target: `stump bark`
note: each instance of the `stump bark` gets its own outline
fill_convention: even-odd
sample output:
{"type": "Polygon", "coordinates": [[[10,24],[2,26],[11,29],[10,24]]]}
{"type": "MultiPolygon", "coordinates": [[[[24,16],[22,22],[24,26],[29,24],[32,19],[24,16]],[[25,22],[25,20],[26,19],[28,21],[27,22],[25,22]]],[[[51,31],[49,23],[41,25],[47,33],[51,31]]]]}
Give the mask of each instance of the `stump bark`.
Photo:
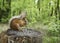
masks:
{"type": "Polygon", "coordinates": [[[41,32],[36,31],[31,29],[23,29],[23,31],[19,31],[8,29],[8,30],[0,33],[0,43],[42,43],[42,37],[41,32]]]}

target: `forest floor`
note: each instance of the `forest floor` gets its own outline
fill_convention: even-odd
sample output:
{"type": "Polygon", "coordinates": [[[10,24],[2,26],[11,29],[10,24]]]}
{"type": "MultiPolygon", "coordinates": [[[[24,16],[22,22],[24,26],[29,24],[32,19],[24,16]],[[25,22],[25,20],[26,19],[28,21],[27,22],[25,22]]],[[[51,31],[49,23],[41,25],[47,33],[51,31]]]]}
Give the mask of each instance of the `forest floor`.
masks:
{"type": "Polygon", "coordinates": [[[7,25],[9,24],[4,24],[0,23],[0,32],[7,30],[9,26],[7,25]]]}
{"type": "MultiPolygon", "coordinates": [[[[41,24],[35,24],[27,27],[30,29],[31,27],[32,29],[41,30],[47,30],[47,26],[45,26],[41,24]]],[[[7,24],[0,23],[0,32],[4,31],[8,29],[9,29],[9,25],[7,24]]]]}

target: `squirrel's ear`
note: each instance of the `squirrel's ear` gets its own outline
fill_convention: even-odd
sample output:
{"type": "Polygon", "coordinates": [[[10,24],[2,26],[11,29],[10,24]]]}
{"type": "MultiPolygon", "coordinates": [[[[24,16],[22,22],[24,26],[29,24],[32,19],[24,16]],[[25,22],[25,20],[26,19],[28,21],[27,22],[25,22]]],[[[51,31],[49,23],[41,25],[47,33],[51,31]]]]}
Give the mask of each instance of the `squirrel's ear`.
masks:
{"type": "Polygon", "coordinates": [[[22,11],[20,15],[22,20],[24,18],[25,18],[27,14],[27,12],[26,11],[22,11]]]}

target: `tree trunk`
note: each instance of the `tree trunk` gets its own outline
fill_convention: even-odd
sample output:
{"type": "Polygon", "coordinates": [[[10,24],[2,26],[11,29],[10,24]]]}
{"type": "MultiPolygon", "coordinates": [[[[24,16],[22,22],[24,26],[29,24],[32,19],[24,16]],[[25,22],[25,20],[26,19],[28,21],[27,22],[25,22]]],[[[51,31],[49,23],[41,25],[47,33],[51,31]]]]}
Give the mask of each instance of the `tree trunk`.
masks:
{"type": "MultiPolygon", "coordinates": [[[[15,31],[15,32],[10,30],[8,31],[3,32],[0,34],[0,43],[42,43],[42,38],[41,35],[40,36],[38,36],[39,34],[42,34],[36,31],[31,30],[31,31],[29,30],[26,31],[27,33],[25,35],[24,32],[18,32],[18,31],[15,31]],[[13,32],[13,33],[10,33],[9,31],[13,32]],[[28,31],[30,31],[30,32],[29,32],[30,34],[28,34],[28,31]],[[37,34],[37,36],[35,34],[37,34]],[[36,33],[33,32],[36,32],[36,33]],[[21,33],[23,33],[21,34],[21,33]],[[31,32],[31,33],[30,33],[31,32]],[[15,33],[16,33],[16,34],[15,33]],[[34,34],[33,34],[34,33],[34,34]],[[14,34],[15,34],[15,35],[14,34]],[[31,35],[30,34],[31,34],[31,35]],[[34,36],[35,35],[35,36],[34,36]]],[[[25,31],[26,29],[24,31],[25,31]]]]}

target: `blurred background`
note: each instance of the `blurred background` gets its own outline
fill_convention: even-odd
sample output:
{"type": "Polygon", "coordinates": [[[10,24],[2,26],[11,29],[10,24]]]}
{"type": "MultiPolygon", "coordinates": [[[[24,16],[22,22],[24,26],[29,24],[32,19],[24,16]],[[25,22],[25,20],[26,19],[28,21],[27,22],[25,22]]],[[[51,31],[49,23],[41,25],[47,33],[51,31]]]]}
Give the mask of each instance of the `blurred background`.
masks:
{"type": "Polygon", "coordinates": [[[8,29],[9,28],[8,23],[9,19],[13,16],[18,15],[20,14],[22,10],[26,10],[27,12],[27,17],[29,24],[28,22],[28,27],[31,28],[41,31],[43,35],[43,43],[60,43],[60,0],[0,0],[0,32],[8,29]]]}

